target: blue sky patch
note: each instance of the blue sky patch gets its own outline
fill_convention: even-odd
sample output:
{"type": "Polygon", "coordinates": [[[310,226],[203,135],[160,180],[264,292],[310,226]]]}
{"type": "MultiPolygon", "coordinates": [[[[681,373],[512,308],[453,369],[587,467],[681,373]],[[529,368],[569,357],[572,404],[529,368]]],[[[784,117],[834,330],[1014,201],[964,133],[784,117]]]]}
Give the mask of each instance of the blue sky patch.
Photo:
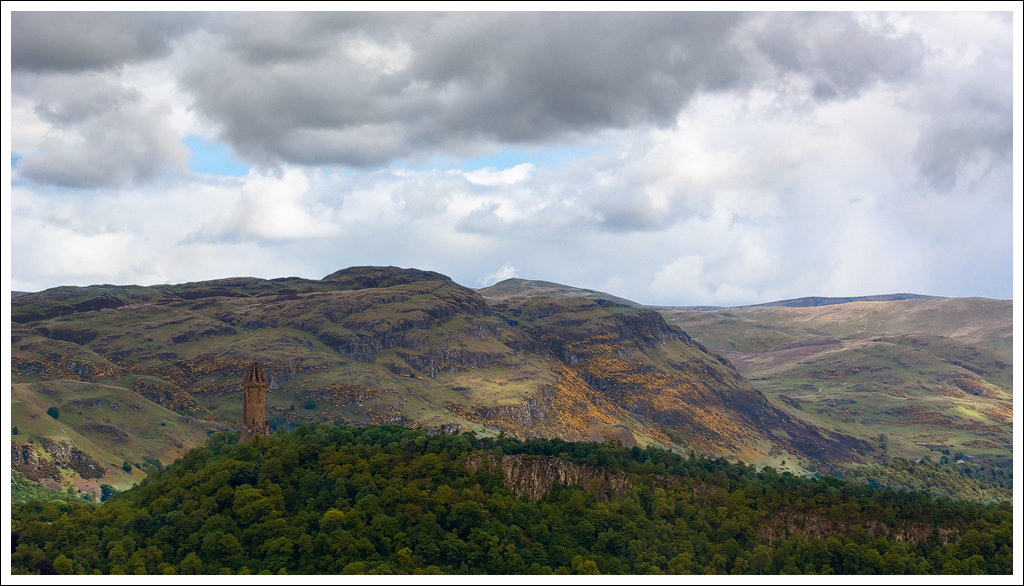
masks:
{"type": "Polygon", "coordinates": [[[234,156],[230,148],[218,142],[204,139],[198,136],[190,135],[185,138],[184,142],[191,152],[188,166],[189,170],[195,173],[211,173],[221,175],[243,176],[248,174],[251,165],[240,162],[234,156]]]}

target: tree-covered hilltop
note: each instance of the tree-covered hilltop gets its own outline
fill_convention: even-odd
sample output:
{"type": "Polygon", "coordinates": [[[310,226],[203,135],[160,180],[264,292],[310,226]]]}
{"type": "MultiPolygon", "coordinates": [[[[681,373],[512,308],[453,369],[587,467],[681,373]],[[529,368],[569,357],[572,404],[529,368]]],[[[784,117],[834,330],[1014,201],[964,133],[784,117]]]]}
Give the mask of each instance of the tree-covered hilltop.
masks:
{"type": "Polygon", "coordinates": [[[14,573],[439,573],[884,573],[1012,573],[1012,507],[936,499],[924,493],[875,489],[833,477],[803,478],[719,460],[688,458],[659,449],[541,439],[479,439],[469,434],[435,435],[400,427],[306,425],[290,433],[279,432],[250,443],[232,443],[236,436],[220,434],[142,483],[100,505],[59,501],[14,504],[12,511],[14,573]],[[556,470],[584,484],[541,486],[542,470],[556,470]]]}

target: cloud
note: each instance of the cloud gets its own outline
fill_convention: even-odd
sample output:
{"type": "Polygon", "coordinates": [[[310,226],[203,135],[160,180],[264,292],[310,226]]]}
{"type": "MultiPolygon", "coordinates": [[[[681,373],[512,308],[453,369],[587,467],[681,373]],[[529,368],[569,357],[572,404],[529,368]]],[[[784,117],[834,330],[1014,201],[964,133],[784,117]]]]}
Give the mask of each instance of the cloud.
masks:
{"type": "Polygon", "coordinates": [[[11,67],[16,71],[49,72],[75,72],[113,68],[128,63],[142,61],[165,55],[171,50],[170,41],[196,23],[197,15],[188,13],[130,12],[43,12],[11,11],[11,67]]]}
{"type": "Polygon", "coordinates": [[[316,204],[309,196],[311,184],[307,175],[298,169],[288,168],[279,176],[250,173],[240,188],[240,195],[231,211],[226,214],[215,217],[184,239],[183,243],[256,240],[269,241],[322,238],[338,234],[338,228],[331,220],[334,210],[316,204]]]}
{"type": "Polygon", "coordinates": [[[168,125],[169,108],[164,104],[151,102],[138,92],[111,82],[104,76],[91,74],[83,76],[51,76],[30,80],[29,94],[36,96],[34,112],[38,119],[48,124],[57,132],[43,135],[37,147],[40,152],[21,159],[16,167],[19,176],[41,184],[80,188],[115,187],[151,180],[169,171],[185,173],[188,151],[168,125]]]}
{"type": "MultiPolygon", "coordinates": [[[[761,84],[782,84],[799,77],[807,94],[852,97],[879,81],[899,81],[914,76],[923,55],[918,37],[846,15],[807,15],[675,12],[659,13],[234,13],[230,14],[90,13],[17,13],[11,29],[16,73],[96,70],[177,55],[181,62],[173,69],[180,89],[190,97],[189,107],[214,130],[207,136],[228,143],[239,156],[265,166],[285,164],[375,167],[399,159],[421,160],[442,152],[471,157],[499,145],[570,143],[603,131],[648,127],[668,130],[695,96],[735,91],[746,92],[761,84]]],[[[642,217],[621,220],[625,225],[650,223],[642,217]]],[[[610,217],[625,213],[608,209],[610,217]]]]}
{"type": "Polygon", "coordinates": [[[454,171],[449,173],[464,176],[468,182],[478,185],[509,185],[520,182],[528,178],[536,168],[532,163],[524,163],[504,170],[499,170],[493,167],[486,167],[472,171],[454,171]]]}
{"type": "Polygon", "coordinates": [[[478,281],[482,286],[486,287],[505,280],[519,277],[519,273],[515,267],[506,263],[495,271],[479,279],[478,281]]]}
{"type": "Polygon", "coordinates": [[[590,131],[643,123],[671,125],[680,107],[699,89],[722,87],[739,77],[745,62],[728,42],[739,15],[685,13],[612,15],[572,13],[456,13],[432,15],[378,15],[376,19],[336,16],[320,24],[318,15],[289,15],[282,29],[304,32],[287,37],[272,31],[269,42],[257,43],[258,32],[277,26],[270,19],[254,17],[225,32],[226,39],[209,58],[193,64],[182,78],[200,112],[223,124],[224,136],[241,154],[265,163],[338,164],[369,167],[404,157],[450,149],[470,151],[484,143],[524,144],[570,139],[590,131]]]}
{"type": "Polygon", "coordinates": [[[779,13],[755,18],[748,33],[760,53],[784,76],[796,76],[805,79],[815,99],[824,100],[853,97],[878,82],[903,82],[918,75],[925,56],[924,44],[918,35],[912,32],[901,34],[885,21],[872,23],[869,16],[846,13],[779,13]]]}
{"type": "Polygon", "coordinates": [[[999,166],[1007,164],[1012,156],[1013,136],[1013,117],[1012,56],[1000,47],[989,46],[959,67],[945,67],[940,71],[934,71],[918,98],[922,111],[928,114],[922,127],[915,150],[915,161],[920,171],[933,187],[948,191],[959,180],[965,178],[964,173],[970,167],[980,163],[987,167],[999,166]]]}

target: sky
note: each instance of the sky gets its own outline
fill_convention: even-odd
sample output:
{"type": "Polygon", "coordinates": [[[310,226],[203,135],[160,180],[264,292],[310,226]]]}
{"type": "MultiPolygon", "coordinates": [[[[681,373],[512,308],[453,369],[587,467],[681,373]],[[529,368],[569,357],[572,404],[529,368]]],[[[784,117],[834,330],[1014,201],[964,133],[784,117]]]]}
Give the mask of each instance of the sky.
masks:
{"type": "Polygon", "coordinates": [[[474,289],[516,276],[600,290],[651,305],[742,305],[807,296],[854,296],[902,292],[1011,299],[1014,293],[1014,107],[1014,13],[1005,11],[948,13],[539,12],[374,13],[12,12],[7,39],[10,170],[4,190],[9,289],[32,292],[60,285],[179,283],[237,276],[318,278],[351,265],[391,265],[436,271],[474,289]]]}

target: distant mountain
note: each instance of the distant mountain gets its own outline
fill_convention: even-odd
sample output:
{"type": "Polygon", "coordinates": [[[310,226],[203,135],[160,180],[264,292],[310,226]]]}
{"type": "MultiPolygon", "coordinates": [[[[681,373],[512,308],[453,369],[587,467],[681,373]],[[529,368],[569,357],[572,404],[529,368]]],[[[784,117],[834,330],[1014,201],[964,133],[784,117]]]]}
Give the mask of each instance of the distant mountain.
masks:
{"type": "Polygon", "coordinates": [[[532,297],[545,296],[558,298],[577,297],[589,299],[602,299],[630,307],[641,307],[639,303],[602,292],[593,290],[573,287],[545,281],[512,278],[497,283],[491,286],[476,290],[480,295],[492,302],[502,302],[527,299],[532,297]]]}
{"type": "Polygon", "coordinates": [[[922,295],[906,293],[896,293],[898,294],[877,295],[854,297],[806,297],[746,306],[747,307],[815,307],[867,301],[875,302],[888,301],[897,301],[911,299],[917,299],[929,297],[922,295]]]}
{"type": "Polygon", "coordinates": [[[12,374],[16,397],[12,423],[23,432],[11,437],[26,475],[84,486],[130,482],[119,466],[128,461],[134,473],[170,460],[214,430],[236,428],[241,412],[240,387],[248,363],[260,359],[270,381],[269,414],[272,426],[292,427],[303,421],[363,424],[397,424],[432,429],[468,429],[480,434],[622,442],[726,456],[798,472],[890,455],[926,456],[943,450],[1006,464],[1012,436],[1012,301],[918,297],[897,301],[861,301],[793,307],[773,304],[702,311],[650,308],[601,292],[515,278],[475,292],[436,272],[390,267],[351,267],[319,279],[242,277],[148,287],[103,285],[55,288],[12,298],[12,374]],[[65,459],[77,449],[79,469],[93,461],[104,473],[80,472],[65,459]],[[59,409],[59,420],[46,414],[50,407],[59,409]]]}
{"type": "Polygon", "coordinates": [[[873,300],[814,306],[761,305],[700,312],[661,309],[667,322],[684,328],[692,337],[726,356],[774,405],[811,424],[837,430],[876,445],[883,433],[888,454],[922,458],[965,454],[1001,466],[1009,466],[1012,456],[1013,420],[1013,301],[978,298],[917,297],[890,301],[873,300]]]}

